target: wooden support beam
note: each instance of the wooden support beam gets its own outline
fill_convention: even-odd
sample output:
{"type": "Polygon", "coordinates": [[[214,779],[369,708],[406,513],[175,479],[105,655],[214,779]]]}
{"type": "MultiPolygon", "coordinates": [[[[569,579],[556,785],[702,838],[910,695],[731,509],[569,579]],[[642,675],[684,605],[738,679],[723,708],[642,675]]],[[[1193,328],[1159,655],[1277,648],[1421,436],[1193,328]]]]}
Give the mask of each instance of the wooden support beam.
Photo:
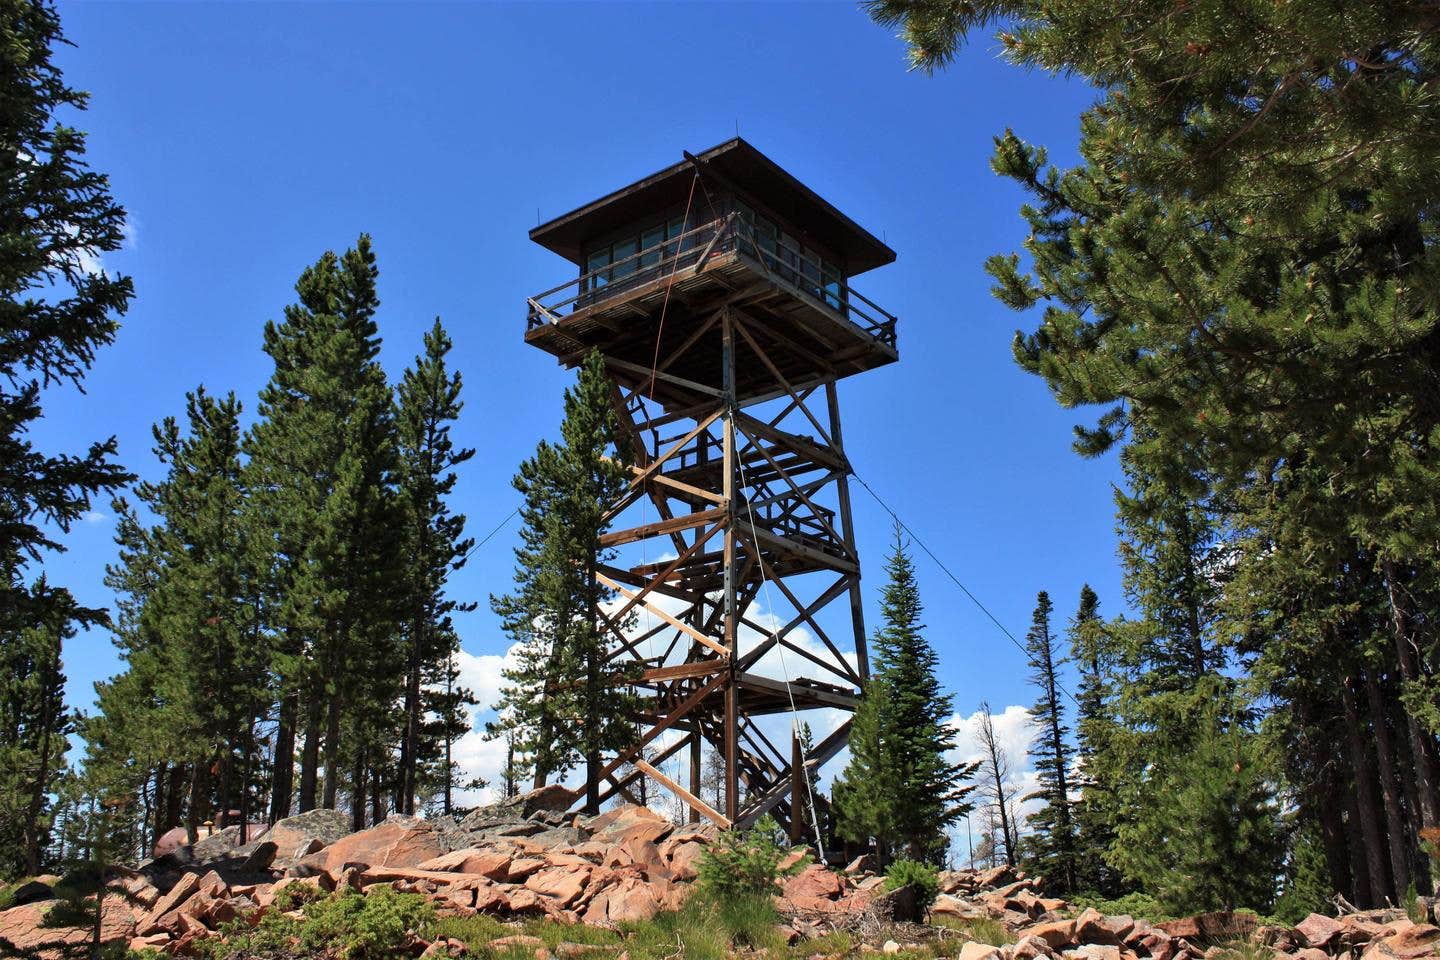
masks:
{"type": "Polygon", "coordinates": [[[692,809],[701,813],[709,818],[723,829],[729,829],[733,822],[693,793],[680,785],[643,759],[636,759],[633,764],[662,785],[673,792],[692,809]]]}

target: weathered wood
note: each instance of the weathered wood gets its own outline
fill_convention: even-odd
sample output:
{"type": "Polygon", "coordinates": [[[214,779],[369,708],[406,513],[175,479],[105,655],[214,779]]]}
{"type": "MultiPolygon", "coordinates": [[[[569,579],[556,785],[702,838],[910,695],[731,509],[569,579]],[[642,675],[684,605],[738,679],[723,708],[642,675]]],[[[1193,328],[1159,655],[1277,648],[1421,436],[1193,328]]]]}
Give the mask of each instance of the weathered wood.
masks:
{"type": "Polygon", "coordinates": [[[731,820],[717,811],[693,793],[687,790],[643,759],[636,759],[633,764],[652,778],[673,792],[692,809],[698,811],[710,819],[723,829],[728,829],[732,824],[731,820]]]}

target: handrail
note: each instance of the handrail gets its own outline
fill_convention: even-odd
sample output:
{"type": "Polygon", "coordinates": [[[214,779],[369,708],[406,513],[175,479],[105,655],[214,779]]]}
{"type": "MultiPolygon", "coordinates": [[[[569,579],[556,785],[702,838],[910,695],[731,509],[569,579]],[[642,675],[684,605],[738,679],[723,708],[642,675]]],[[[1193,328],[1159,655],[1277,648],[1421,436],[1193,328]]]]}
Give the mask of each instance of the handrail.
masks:
{"type": "Polygon", "coordinates": [[[698,271],[715,251],[734,250],[756,261],[770,277],[859,326],[865,333],[893,347],[897,318],[851,286],[845,279],[836,277],[833,288],[826,283],[826,271],[822,262],[808,251],[777,235],[762,245],[752,224],[732,213],[659,242],[527,299],[527,330],[558,322],[569,314],[592,306],[622,292],[692,267],[698,271]],[[572,290],[568,297],[555,296],[572,290]]]}

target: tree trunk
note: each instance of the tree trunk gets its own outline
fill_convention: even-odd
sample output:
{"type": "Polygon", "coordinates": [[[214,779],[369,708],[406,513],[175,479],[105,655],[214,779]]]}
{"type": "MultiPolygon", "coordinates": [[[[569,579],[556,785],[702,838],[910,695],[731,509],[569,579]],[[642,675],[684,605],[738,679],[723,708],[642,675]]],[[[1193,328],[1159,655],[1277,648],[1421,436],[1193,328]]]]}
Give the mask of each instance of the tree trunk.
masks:
{"type": "Polygon", "coordinates": [[[1347,741],[1353,770],[1357,813],[1364,849],[1371,900],[1366,906],[1376,906],[1391,893],[1382,857],[1383,843],[1374,791],[1375,780],[1369,755],[1363,738],[1355,696],[1350,680],[1340,683],[1342,703],[1346,719],[1347,741]]]}
{"type": "MultiPolygon", "coordinates": [[[[1420,825],[1425,828],[1440,826],[1440,798],[1435,794],[1440,785],[1433,738],[1420,725],[1411,711],[1405,711],[1406,724],[1413,764],[1416,793],[1418,797],[1420,825]]],[[[1397,574],[1392,562],[1386,559],[1382,565],[1392,617],[1401,680],[1406,686],[1421,679],[1417,641],[1408,603],[1396,578],[1397,574]]]]}
{"type": "MultiPolygon", "coordinates": [[[[351,812],[353,830],[358,831],[365,829],[367,773],[366,764],[366,752],[364,748],[357,745],[356,757],[352,774],[351,812]]],[[[326,789],[328,795],[330,791],[330,778],[328,763],[326,789]]]]}
{"type": "MultiPolygon", "coordinates": [[[[326,727],[324,743],[324,766],[325,770],[322,805],[328,809],[336,809],[340,776],[341,706],[339,696],[331,695],[328,700],[326,727]]],[[[363,783],[356,786],[359,792],[363,793],[363,783]]]]}
{"type": "Polygon", "coordinates": [[[1403,895],[1410,883],[1406,837],[1407,833],[1401,802],[1401,789],[1383,696],[1372,670],[1366,670],[1364,683],[1370,710],[1372,735],[1375,742],[1378,765],[1378,777],[1386,820],[1387,846],[1396,895],[1403,895]]]}
{"type": "Polygon", "coordinates": [[[295,727],[298,704],[297,695],[292,690],[282,698],[279,710],[275,744],[272,758],[270,815],[268,820],[273,823],[290,815],[294,778],[295,727]]]}
{"type": "Polygon", "coordinates": [[[302,751],[301,766],[301,778],[298,809],[301,814],[316,807],[318,782],[321,706],[319,698],[313,696],[307,705],[306,716],[305,740],[302,751]]]}

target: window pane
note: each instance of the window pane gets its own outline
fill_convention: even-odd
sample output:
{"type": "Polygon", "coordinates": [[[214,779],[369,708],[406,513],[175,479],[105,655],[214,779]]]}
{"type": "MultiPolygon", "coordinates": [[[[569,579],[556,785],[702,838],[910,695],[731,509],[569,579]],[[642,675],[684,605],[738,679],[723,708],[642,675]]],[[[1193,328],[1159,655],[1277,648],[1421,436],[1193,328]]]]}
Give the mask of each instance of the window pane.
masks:
{"type": "Polygon", "coordinates": [[[659,246],[665,238],[665,227],[661,225],[646,231],[641,237],[640,246],[644,252],[640,258],[641,267],[650,267],[655,265],[660,261],[661,253],[659,246]]]}
{"type": "Polygon", "coordinates": [[[610,278],[608,271],[602,271],[610,262],[610,252],[608,248],[591,254],[587,260],[586,271],[590,275],[589,284],[591,288],[598,288],[608,282],[610,278]]]}
{"type": "Polygon", "coordinates": [[[635,259],[631,259],[623,263],[620,262],[638,252],[638,243],[636,239],[631,239],[614,244],[612,252],[613,261],[616,265],[612,272],[616,280],[633,274],[637,268],[637,263],[635,259]]]}

